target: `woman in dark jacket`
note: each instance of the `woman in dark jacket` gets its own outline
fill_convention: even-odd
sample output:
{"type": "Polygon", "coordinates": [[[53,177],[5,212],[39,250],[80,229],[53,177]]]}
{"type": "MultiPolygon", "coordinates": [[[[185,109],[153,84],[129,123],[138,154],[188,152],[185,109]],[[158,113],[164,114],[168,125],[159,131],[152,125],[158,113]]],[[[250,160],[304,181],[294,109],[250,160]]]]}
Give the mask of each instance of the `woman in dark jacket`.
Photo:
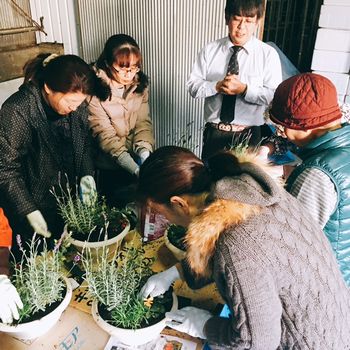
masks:
{"type": "Polygon", "coordinates": [[[103,99],[108,96],[109,90],[96,76],[92,68],[79,57],[72,55],[41,54],[26,64],[24,68],[25,80],[19,91],[10,96],[0,110],[0,200],[14,233],[20,233],[24,239],[30,239],[34,230],[39,234],[48,237],[52,234],[55,239],[62,233],[63,224],[58,217],[55,200],[49,191],[67,176],[73,186],[81,177],[93,175],[94,169],[91,157],[87,102],[94,94],[103,99]]]}
{"type": "Polygon", "coordinates": [[[231,153],[220,153],[208,159],[206,165],[190,151],[183,148],[170,146],[157,149],[140,168],[139,187],[140,195],[157,211],[163,214],[172,222],[188,228],[186,236],[187,249],[186,260],[180,264],[151,277],[141,291],[142,297],[161,295],[178,278],[184,278],[192,288],[197,288],[214,279],[217,287],[231,314],[229,318],[214,316],[205,310],[189,307],[168,314],[168,326],[196,337],[206,338],[213,349],[258,349],[265,350],[286,349],[350,349],[350,292],[343,280],[329,242],[318,225],[303,208],[297,200],[277,185],[262,169],[247,158],[240,160],[231,153]]]}

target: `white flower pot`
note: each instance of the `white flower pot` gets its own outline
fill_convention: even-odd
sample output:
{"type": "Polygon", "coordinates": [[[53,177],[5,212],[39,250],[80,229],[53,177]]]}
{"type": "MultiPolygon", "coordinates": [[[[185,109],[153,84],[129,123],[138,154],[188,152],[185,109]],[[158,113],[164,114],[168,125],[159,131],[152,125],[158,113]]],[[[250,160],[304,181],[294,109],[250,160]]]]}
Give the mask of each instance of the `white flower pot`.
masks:
{"type": "MultiPolygon", "coordinates": [[[[136,346],[147,343],[154,339],[158,337],[158,336],[165,327],[166,317],[157,323],[147,327],[134,330],[130,329],[126,329],[113,326],[108,323],[99,315],[98,308],[98,302],[95,300],[92,305],[92,314],[93,318],[99,327],[117,339],[124,344],[130,346],[136,346]]],[[[176,295],[172,292],[173,299],[173,303],[171,311],[177,310],[178,306],[178,301],[176,295]]]]}
{"type": "Polygon", "coordinates": [[[177,260],[181,261],[182,260],[186,257],[186,251],[180,249],[171,243],[168,237],[168,228],[165,232],[164,236],[164,240],[166,247],[170,250],[177,260]]]}
{"type": "MultiPolygon", "coordinates": [[[[97,241],[99,242],[94,242],[82,241],[71,238],[71,243],[81,254],[85,250],[89,251],[93,259],[102,253],[99,252],[101,248],[106,247],[109,249],[108,254],[108,258],[111,259],[130,229],[130,225],[129,220],[126,226],[123,231],[116,236],[107,240],[97,241]]],[[[65,234],[67,231],[67,225],[65,225],[64,230],[65,234]]]]}
{"type": "Polygon", "coordinates": [[[9,325],[0,323],[0,332],[4,332],[13,337],[24,340],[32,339],[37,338],[41,336],[50,330],[57,322],[61,316],[63,312],[67,307],[71,300],[72,294],[72,288],[71,284],[67,278],[63,277],[66,283],[66,295],[57,308],[50,313],[43,317],[37,320],[29,322],[16,325],[9,325]]]}

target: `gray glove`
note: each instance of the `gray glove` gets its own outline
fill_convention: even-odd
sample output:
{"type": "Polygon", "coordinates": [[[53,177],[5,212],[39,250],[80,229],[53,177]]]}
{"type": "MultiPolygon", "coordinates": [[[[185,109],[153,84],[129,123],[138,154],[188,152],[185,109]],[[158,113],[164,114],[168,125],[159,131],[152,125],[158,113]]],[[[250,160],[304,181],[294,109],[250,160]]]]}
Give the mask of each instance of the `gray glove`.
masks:
{"type": "Polygon", "coordinates": [[[174,266],[164,271],[150,277],[139,293],[140,298],[146,299],[148,296],[153,297],[163,294],[169,289],[171,285],[175,280],[180,279],[180,275],[176,267],[174,266]]]}
{"type": "Polygon", "coordinates": [[[132,174],[138,176],[139,167],[137,163],[136,163],[128,152],[123,152],[117,159],[118,164],[124,168],[126,170],[132,174]]]}
{"type": "Polygon", "coordinates": [[[48,231],[47,223],[39,210],[35,210],[27,215],[26,217],[29,223],[33,229],[37,234],[41,235],[46,238],[52,237],[51,236],[51,232],[48,231]]]}
{"type": "Polygon", "coordinates": [[[0,275],[0,318],[1,322],[11,324],[15,318],[18,321],[19,317],[18,309],[23,309],[23,304],[17,291],[9,279],[6,275],[0,275]]]}
{"type": "Polygon", "coordinates": [[[142,165],[146,159],[150,156],[150,151],[147,150],[147,149],[142,149],[139,153],[139,155],[140,159],[142,165]]]}
{"type": "Polygon", "coordinates": [[[166,325],[176,330],[181,332],[186,333],[194,337],[206,339],[204,332],[204,326],[207,321],[212,317],[211,313],[205,310],[190,306],[173,312],[169,312],[165,314],[166,318],[170,319],[170,321],[166,321],[166,325]]]}
{"type": "Polygon", "coordinates": [[[94,178],[90,175],[86,175],[81,178],[80,183],[80,187],[79,187],[81,199],[84,204],[90,206],[97,202],[97,195],[96,184],[94,178]]]}

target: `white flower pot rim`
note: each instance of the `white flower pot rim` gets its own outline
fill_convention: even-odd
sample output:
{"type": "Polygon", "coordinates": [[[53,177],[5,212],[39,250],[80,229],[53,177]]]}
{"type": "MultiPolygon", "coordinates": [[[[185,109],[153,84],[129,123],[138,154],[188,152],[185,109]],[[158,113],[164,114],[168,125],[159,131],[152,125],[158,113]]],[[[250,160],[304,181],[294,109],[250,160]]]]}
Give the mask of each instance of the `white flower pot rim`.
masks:
{"type": "MultiPolygon", "coordinates": [[[[92,315],[94,320],[99,326],[101,328],[108,333],[113,336],[126,345],[139,345],[144,344],[156,338],[160,333],[166,326],[165,323],[167,319],[165,317],[161,320],[151,325],[141,328],[133,330],[134,329],[126,329],[110,325],[100,315],[98,311],[98,301],[94,300],[92,304],[92,315]]],[[[178,309],[178,300],[176,294],[172,291],[173,300],[173,304],[170,311],[174,311],[178,309]]]]}
{"type": "Polygon", "coordinates": [[[67,308],[71,300],[72,294],[72,287],[70,281],[63,275],[62,278],[66,284],[66,293],[60,304],[56,308],[46,315],[36,320],[28,322],[15,325],[11,325],[0,323],[0,331],[21,339],[33,339],[46,333],[59,319],[64,310],[67,308]]]}
{"type": "MultiPolygon", "coordinates": [[[[107,240],[103,240],[96,242],[82,241],[72,238],[70,238],[72,244],[80,248],[99,248],[103,247],[107,245],[111,245],[121,240],[126,236],[130,229],[130,224],[129,220],[128,220],[125,215],[125,219],[127,220],[127,224],[123,230],[117,235],[107,240]]],[[[68,233],[67,225],[65,225],[64,231],[68,233]]]]}

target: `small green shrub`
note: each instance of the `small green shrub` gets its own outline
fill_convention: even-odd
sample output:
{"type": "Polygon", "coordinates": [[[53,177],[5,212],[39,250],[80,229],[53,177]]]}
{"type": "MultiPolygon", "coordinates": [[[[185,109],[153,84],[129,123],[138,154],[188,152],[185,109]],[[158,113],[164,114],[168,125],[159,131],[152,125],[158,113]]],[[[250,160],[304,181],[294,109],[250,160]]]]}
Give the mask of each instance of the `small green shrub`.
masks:
{"type": "Polygon", "coordinates": [[[104,227],[106,222],[109,222],[108,237],[113,237],[120,233],[127,225],[128,221],[121,211],[115,208],[110,208],[108,207],[104,198],[99,199],[97,194],[92,198],[89,205],[83,203],[79,196],[77,194],[79,190],[76,184],[75,194],[66,179],[66,186],[64,189],[61,184],[59,185],[60,193],[59,195],[55,189],[50,190],[57,202],[59,214],[67,225],[68,231],[72,232],[73,238],[86,241],[89,236],[89,241],[99,241],[101,236],[101,231],[104,227]]]}
{"type": "Polygon", "coordinates": [[[48,251],[45,239],[39,238],[35,234],[28,245],[29,251],[26,251],[22,245],[21,238],[17,235],[17,242],[22,253],[21,261],[14,265],[14,271],[11,278],[13,283],[17,290],[20,296],[24,306],[22,310],[19,310],[20,316],[18,323],[23,323],[36,318],[35,315],[46,310],[51,305],[63,299],[63,294],[65,287],[65,283],[62,277],[62,255],[59,249],[63,239],[63,235],[59,240],[52,251],[48,251]],[[41,245],[43,246],[41,254],[39,253],[41,245]]]}
{"type": "Polygon", "coordinates": [[[159,297],[155,298],[151,307],[145,305],[143,301],[137,296],[141,288],[152,273],[151,266],[154,260],[144,258],[144,249],[126,246],[115,254],[112,260],[108,261],[108,248],[102,248],[97,260],[92,257],[88,249],[81,256],[83,267],[86,273],[85,278],[88,284],[90,295],[100,303],[100,310],[105,309],[105,316],[109,317],[108,322],[115,326],[128,329],[136,329],[165,313],[165,308],[164,303],[169,302],[169,298],[159,297]]]}
{"type": "Polygon", "coordinates": [[[170,242],[171,243],[176,247],[181,250],[186,251],[186,246],[184,240],[184,239],[186,235],[187,229],[181,226],[173,224],[170,224],[168,228],[167,235],[170,242]]]}

